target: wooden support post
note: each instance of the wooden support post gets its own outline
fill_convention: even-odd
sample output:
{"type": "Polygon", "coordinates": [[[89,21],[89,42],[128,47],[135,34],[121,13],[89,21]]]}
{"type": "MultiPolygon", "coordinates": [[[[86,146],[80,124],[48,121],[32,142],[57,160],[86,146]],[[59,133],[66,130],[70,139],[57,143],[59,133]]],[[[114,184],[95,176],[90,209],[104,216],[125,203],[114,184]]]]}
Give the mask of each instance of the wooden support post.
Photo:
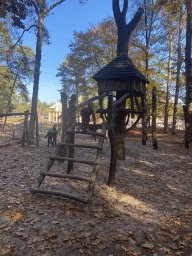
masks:
{"type": "Polygon", "coordinates": [[[113,98],[110,94],[110,96],[108,96],[108,124],[110,128],[109,129],[109,134],[111,150],[111,161],[110,165],[109,176],[107,184],[109,187],[113,187],[115,182],[116,164],[117,160],[116,149],[116,142],[114,128],[114,122],[112,114],[112,104],[113,98]]]}
{"type": "Polygon", "coordinates": [[[141,105],[144,111],[144,112],[142,116],[142,128],[143,132],[142,137],[142,145],[146,145],[147,135],[147,129],[146,114],[146,94],[145,89],[146,91],[145,84],[142,84],[142,93],[143,91],[141,99],[141,105]]]}
{"type": "Polygon", "coordinates": [[[64,138],[66,133],[66,129],[67,123],[66,121],[68,116],[67,109],[67,94],[63,92],[61,92],[61,96],[62,108],[62,135],[61,142],[64,142],[64,138]]]}
{"type": "Polygon", "coordinates": [[[108,125],[113,125],[113,121],[112,123],[113,120],[112,113],[113,97],[112,94],[111,96],[110,94],[108,97],[108,125]]]}
{"type": "Polygon", "coordinates": [[[38,113],[36,110],[36,119],[35,117],[36,121],[36,147],[39,147],[39,140],[38,127],[38,113]]]}
{"type": "Polygon", "coordinates": [[[153,86],[152,91],[152,141],[153,149],[158,149],[158,146],[156,136],[156,114],[157,116],[156,109],[156,87],[153,86]]]}
{"type": "MultiPolygon", "coordinates": [[[[67,100],[67,94],[65,92],[61,92],[61,96],[62,108],[62,131],[61,142],[65,142],[64,139],[66,137],[66,133],[68,122],[68,117],[67,100]]],[[[67,147],[62,147],[61,152],[60,150],[60,155],[63,156],[67,153],[67,147]]]]}
{"type": "MultiPolygon", "coordinates": [[[[101,98],[100,97],[99,102],[100,109],[103,109],[103,98],[101,98]]],[[[100,113],[100,117],[103,121],[104,119],[103,113],[100,113]]]]}
{"type": "MultiPolygon", "coordinates": [[[[130,99],[131,101],[131,110],[135,111],[134,110],[134,101],[133,94],[132,94],[130,99]]],[[[134,119],[135,115],[134,113],[131,113],[131,118],[134,119]]]]}
{"type": "Polygon", "coordinates": [[[24,114],[25,114],[24,124],[23,131],[22,146],[23,148],[25,144],[25,140],[27,136],[28,126],[27,128],[27,123],[29,112],[29,110],[26,110],[24,114]]]}
{"type": "MultiPolygon", "coordinates": [[[[71,97],[71,100],[69,102],[69,124],[71,127],[71,124],[75,122],[76,118],[76,114],[75,110],[76,104],[76,96],[74,93],[71,97]]],[[[72,173],[73,171],[73,161],[68,161],[68,165],[67,174],[72,173]]],[[[74,158],[74,147],[70,147],[69,145],[68,150],[69,154],[68,157],[70,158],[74,158]]],[[[70,133],[69,135],[69,139],[68,142],[74,144],[74,133],[70,133]]],[[[72,129],[75,130],[75,128],[72,129]]]]}

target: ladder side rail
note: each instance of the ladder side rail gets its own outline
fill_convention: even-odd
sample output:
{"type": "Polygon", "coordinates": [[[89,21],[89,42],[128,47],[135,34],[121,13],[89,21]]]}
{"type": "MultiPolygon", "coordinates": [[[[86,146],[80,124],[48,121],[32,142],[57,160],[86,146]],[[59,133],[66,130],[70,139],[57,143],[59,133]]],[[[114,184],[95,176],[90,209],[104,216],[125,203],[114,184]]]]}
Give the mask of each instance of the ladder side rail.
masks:
{"type": "MultiPolygon", "coordinates": [[[[95,188],[95,183],[99,167],[100,167],[100,163],[102,154],[102,150],[104,141],[104,137],[100,137],[98,145],[102,148],[97,150],[97,155],[96,159],[97,165],[94,166],[91,176],[91,182],[89,183],[88,190],[88,198],[87,203],[89,204],[91,200],[93,194],[94,186],[95,188]]],[[[106,127],[107,126],[103,125],[102,134],[106,133],[106,127]]]]}

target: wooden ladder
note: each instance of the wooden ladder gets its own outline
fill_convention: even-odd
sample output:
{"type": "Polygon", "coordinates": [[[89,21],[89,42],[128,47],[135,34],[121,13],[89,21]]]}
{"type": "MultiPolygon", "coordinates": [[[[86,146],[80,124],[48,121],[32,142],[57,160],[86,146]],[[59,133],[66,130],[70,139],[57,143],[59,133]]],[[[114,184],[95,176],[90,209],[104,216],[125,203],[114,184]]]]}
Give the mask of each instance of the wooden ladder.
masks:
{"type": "Polygon", "coordinates": [[[29,191],[35,193],[40,193],[47,194],[64,197],[72,199],[86,204],[90,203],[92,197],[98,171],[100,164],[102,152],[103,145],[106,132],[106,125],[102,125],[102,131],[103,132],[88,132],[69,130],[67,132],[67,138],[64,143],[60,143],[57,148],[55,156],[50,157],[46,167],[46,171],[40,172],[40,175],[37,180],[34,188],[30,188],[29,191]],[[82,198],[75,195],[68,194],[61,191],[50,190],[40,189],[41,184],[46,176],[50,177],[54,177],[72,179],[89,182],[88,189],[88,195],[86,198],[82,198]],[[97,153],[96,160],[94,161],[74,158],[74,148],[82,148],[97,149],[97,153]],[[83,177],[79,175],[71,175],[70,173],[73,168],[73,162],[84,163],[82,164],[92,165],[93,169],[90,177],[83,177]],[[99,141],[96,145],[74,144],[74,138],[75,134],[81,134],[94,135],[99,136],[99,141]],[[67,174],[55,173],[50,173],[49,171],[54,164],[55,160],[59,160],[68,161],[68,167],[67,174]],[[68,146],[68,156],[65,157],[61,156],[62,150],[68,146]]]}

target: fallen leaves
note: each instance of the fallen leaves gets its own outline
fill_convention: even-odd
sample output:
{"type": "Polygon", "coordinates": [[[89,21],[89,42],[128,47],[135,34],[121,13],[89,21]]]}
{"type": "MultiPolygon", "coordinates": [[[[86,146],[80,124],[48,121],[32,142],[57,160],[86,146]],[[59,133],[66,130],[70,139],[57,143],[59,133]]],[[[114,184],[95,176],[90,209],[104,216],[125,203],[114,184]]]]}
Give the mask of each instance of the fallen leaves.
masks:
{"type": "MultiPolygon", "coordinates": [[[[103,181],[107,181],[108,171],[105,164],[110,164],[110,153],[108,140],[105,144],[103,155],[94,194],[93,201],[88,210],[81,204],[50,196],[34,195],[30,194],[28,189],[36,179],[39,172],[44,167],[52,149],[48,149],[42,145],[38,150],[26,146],[24,150],[20,147],[7,149],[0,154],[4,156],[0,176],[0,189],[2,202],[0,206],[1,213],[0,218],[0,240],[5,247],[0,247],[0,255],[17,255],[17,250],[30,255],[56,255],[64,251],[76,255],[103,255],[112,256],[121,255],[140,256],[149,254],[154,256],[165,255],[185,256],[192,250],[191,243],[192,233],[188,232],[191,227],[191,200],[183,206],[184,193],[190,200],[190,191],[188,185],[192,185],[191,177],[188,173],[187,162],[191,161],[190,150],[187,156],[183,153],[174,156],[179,161],[183,156],[183,163],[176,168],[171,166],[176,163],[168,152],[164,153],[165,147],[161,152],[161,146],[157,154],[151,149],[151,145],[146,145],[144,153],[139,140],[126,140],[129,157],[123,162],[119,162],[115,188],[108,188],[103,181]],[[13,161],[11,158],[10,149],[15,155],[13,161]],[[138,164],[137,159],[144,160],[143,164],[138,164]],[[183,171],[186,160],[186,168],[187,172],[183,171]]],[[[55,171],[65,171],[64,164],[57,164],[55,171]]],[[[78,166],[78,171],[85,171],[88,175],[88,169],[78,166]]],[[[66,193],[70,182],[62,182],[62,188],[67,184],[66,193]]],[[[52,185],[58,185],[53,180],[52,185]]],[[[48,187],[48,182],[44,184],[48,187]]]]}

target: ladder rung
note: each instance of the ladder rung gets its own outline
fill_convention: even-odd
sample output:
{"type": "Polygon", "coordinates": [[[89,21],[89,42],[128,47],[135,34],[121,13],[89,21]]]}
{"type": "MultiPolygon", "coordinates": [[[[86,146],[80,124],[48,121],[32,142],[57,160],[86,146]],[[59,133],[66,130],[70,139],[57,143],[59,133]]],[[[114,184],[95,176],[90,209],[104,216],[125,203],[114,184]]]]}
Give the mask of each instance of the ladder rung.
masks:
{"type": "Polygon", "coordinates": [[[102,136],[100,137],[105,137],[105,134],[103,133],[92,132],[82,131],[72,131],[68,130],[68,131],[65,132],[67,133],[82,134],[93,135],[102,136]]]}
{"type": "Polygon", "coordinates": [[[53,190],[46,190],[42,189],[30,188],[29,191],[35,193],[51,194],[52,195],[64,197],[72,199],[83,203],[87,203],[89,201],[86,199],[82,198],[72,195],[71,195],[61,192],[53,190]]]}
{"type": "Polygon", "coordinates": [[[82,148],[80,147],[85,148],[89,148],[98,149],[102,149],[102,147],[98,146],[90,145],[82,144],[78,144],[64,143],[58,143],[58,146],[66,146],[77,147],[82,148]]]}
{"type": "Polygon", "coordinates": [[[86,177],[76,176],[74,175],[60,174],[45,172],[40,172],[40,175],[47,176],[55,177],[64,178],[75,179],[84,181],[91,182],[91,179],[86,177]]]}
{"type": "Polygon", "coordinates": [[[62,157],[56,156],[52,156],[48,158],[50,158],[50,160],[62,160],[76,162],[87,164],[93,165],[97,165],[98,163],[96,161],[92,161],[80,159],[74,158],[62,157]]]}

